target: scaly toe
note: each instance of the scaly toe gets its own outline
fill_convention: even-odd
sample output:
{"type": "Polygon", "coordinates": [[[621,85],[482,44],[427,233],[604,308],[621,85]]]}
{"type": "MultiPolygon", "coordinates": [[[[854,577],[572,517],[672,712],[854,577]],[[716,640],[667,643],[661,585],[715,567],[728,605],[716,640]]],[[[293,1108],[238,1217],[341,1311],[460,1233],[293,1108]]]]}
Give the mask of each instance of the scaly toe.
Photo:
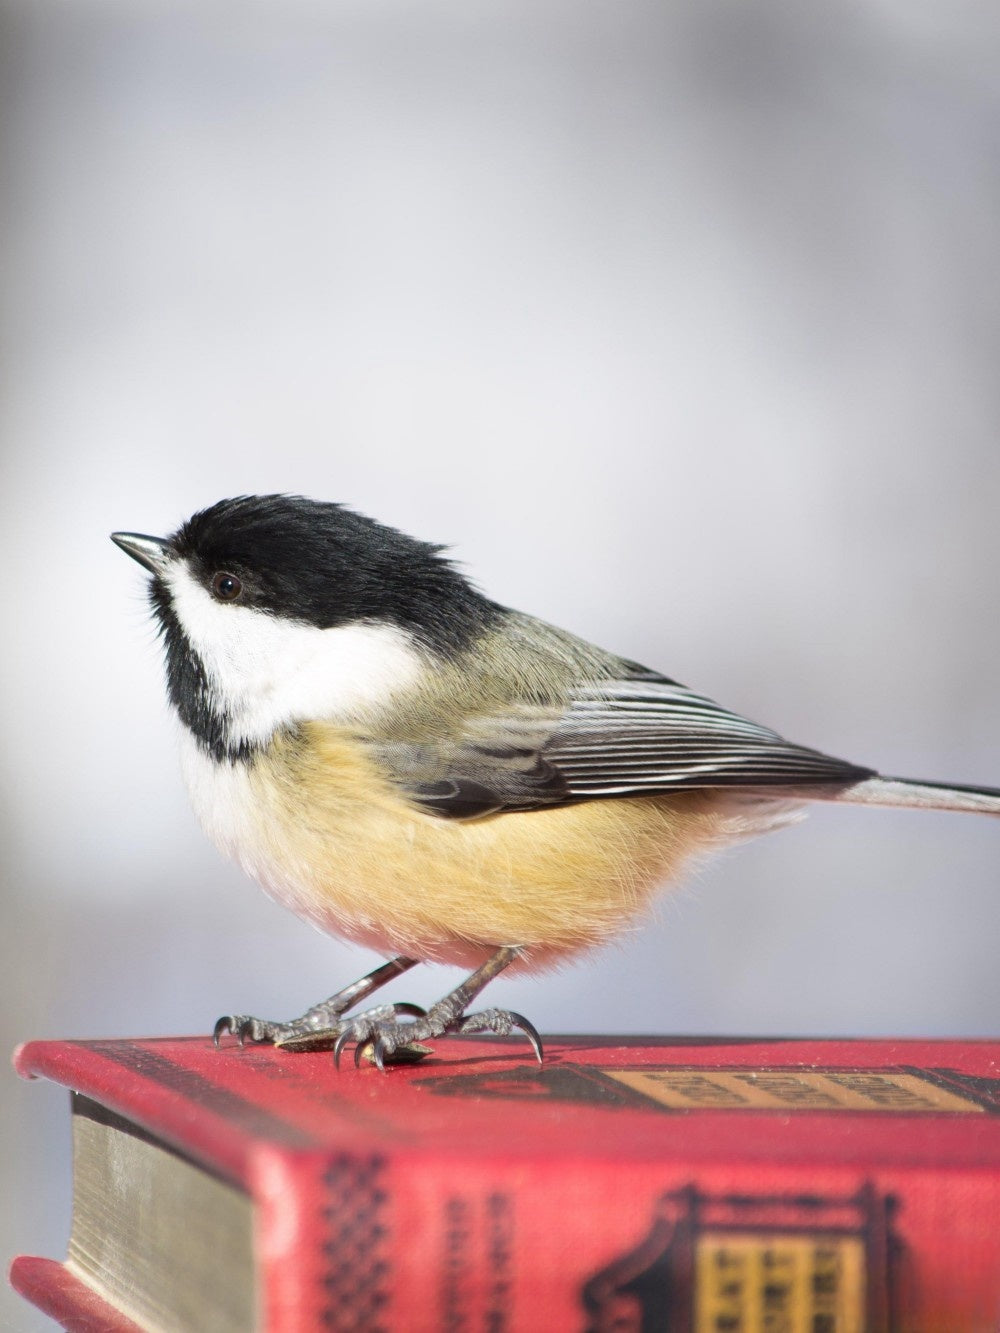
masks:
{"type": "Polygon", "coordinates": [[[339,1070],[341,1056],[348,1042],[355,1041],[354,1062],[359,1067],[364,1047],[373,1040],[373,1053],[376,1063],[380,1069],[384,1067],[382,1062],[388,1054],[407,1043],[409,1026],[396,1022],[400,1016],[412,1017],[419,1020],[426,1017],[426,1012],[422,1007],[404,1002],[374,1008],[359,1015],[345,1024],[333,1048],[335,1067],[339,1070]],[[393,1042],[397,1032],[401,1039],[393,1042]]]}
{"type": "Polygon", "coordinates": [[[257,1043],[273,1040],[272,1032],[276,1025],[247,1015],[224,1015],[217,1020],[213,1030],[213,1041],[216,1048],[221,1048],[221,1038],[227,1033],[234,1036],[238,1045],[242,1047],[246,1042],[257,1043]]]}
{"type": "Polygon", "coordinates": [[[465,1033],[489,1032],[495,1035],[506,1036],[515,1030],[521,1030],[529,1040],[539,1064],[543,1063],[543,1044],[539,1033],[532,1023],[519,1012],[500,1009],[490,1009],[465,1016],[456,1026],[457,1031],[465,1033]]]}

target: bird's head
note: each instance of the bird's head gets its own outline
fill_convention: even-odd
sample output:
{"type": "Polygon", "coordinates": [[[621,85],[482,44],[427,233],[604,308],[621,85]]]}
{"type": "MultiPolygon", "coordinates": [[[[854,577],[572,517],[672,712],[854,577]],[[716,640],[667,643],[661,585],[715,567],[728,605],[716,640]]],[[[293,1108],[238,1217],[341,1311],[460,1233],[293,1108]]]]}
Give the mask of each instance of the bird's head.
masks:
{"type": "Polygon", "coordinates": [[[441,550],[339,505],[284,494],[226,499],[196,514],[167,539],[120,531],[111,539],[151,573],[150,599],[165,640],[169,697],[182,721],[217,759],[245,758],[280,729],[314,718],[356,720],[385,709],[399,692],[415,686],[429,659],[456,656],[488,626],[499,611],[441,556],[441,550]]]}

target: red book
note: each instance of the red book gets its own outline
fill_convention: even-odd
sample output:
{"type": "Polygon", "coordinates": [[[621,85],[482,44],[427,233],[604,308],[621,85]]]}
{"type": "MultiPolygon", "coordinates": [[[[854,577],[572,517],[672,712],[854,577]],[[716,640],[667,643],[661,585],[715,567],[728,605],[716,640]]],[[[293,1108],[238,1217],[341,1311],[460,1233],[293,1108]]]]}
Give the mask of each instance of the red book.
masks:
{"type": "MultiPolygon", "coordinates": [[[[231,1298],[258,1287],[257,1326],[281,1333],[322,1330],[665,1330],[695,1333],[993,1333],[1000,1329],[1000,1043],[981,1042],[575,1038],[551,1041],[540,1069],[520,1041],[457,1039],[437,1042],[435,1055],[412,1067],[334,1070],[330,1054],[213,1047],[208,1038],[28,1043],[15,1056],[20,1074],[45,1076],[72,1089],[87,1147],[76,1169],[101,1172],[100,1153],[130,1143],[170,1161],[165,1187],[144,1193],[119,1166],[106,1176],[125,1196],[130,1293],[91,1256],[62,1263],[22,1257],[11,1267],[14,1286],[73,1330],[124,1330],[153,1323],[140,1307],[169,1282],[182,1243],[230,1275],[231,1298]],[[230,1195],[249,1221],[247,1263],[239,1258],[240,1237],[198,1233],[216,1205],[199,1205],[201,1185],[230,1195]]],[[[228,1327],[207,1306],[191,1327],[228,1327]]],[[[95,1206],[78,1179],[74,1209],[95,1206]]]]}

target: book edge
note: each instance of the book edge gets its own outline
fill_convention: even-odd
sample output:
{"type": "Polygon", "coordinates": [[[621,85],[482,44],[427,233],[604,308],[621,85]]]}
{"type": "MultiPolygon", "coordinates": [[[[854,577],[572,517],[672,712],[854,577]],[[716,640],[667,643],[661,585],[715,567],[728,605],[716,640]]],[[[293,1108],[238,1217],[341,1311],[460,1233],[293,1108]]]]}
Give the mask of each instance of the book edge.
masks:
{"type": "Polygon", "coordinates": [[[18,1255],[11,1262],[8,1273],[10,1285],[23,1298],[60,1324],[70,1333],[145,1333],[142,1328],[69,1269],[64,1262],[37,1256],[18,1255]]]}

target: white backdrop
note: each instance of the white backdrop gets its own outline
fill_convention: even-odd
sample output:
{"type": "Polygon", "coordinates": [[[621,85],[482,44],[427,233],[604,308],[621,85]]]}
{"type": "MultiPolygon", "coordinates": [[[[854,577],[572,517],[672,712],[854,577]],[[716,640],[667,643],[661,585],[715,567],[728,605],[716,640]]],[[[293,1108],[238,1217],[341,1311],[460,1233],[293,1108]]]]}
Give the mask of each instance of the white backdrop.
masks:
{"type": "MultiPolygon", "coordinates": [[[[113,528],[162,533],[224,494],[283,489],[343,501],[430,540],[446,541],[486,591],[667,672],[798,740],[893,773],[1000,785],[1000,531],[997,13],[994,6],[820,3],[575,0],[173,4],[4,0],[0,5],[2,504],[5,1048],[20,1038],[204,1031],[225,1010],[287,1018],[372,966],[373,956],[322,938],[272,905],[203,841],[184,803],[140,572],[106,541],[113,528]]],[[[1000,824],[970,817],[822,808],[804,825],[716,860],[620,945],[558,976],[497,983],[490,1000],[526,1011],[543,1031],[988,1034],[997,1030],[1000,824]]],[[[13,1247],[60,1252],[65,1228],[64,1102],[51,1091],[13,1085],[4,1099],[17,1161],[2,1178],[13,1247]]],[[[458,974],[430,969],[397,985],[398,998],[433,1001],[458,974]]],[[[11,1305],[10,1328],[32,1328],[27,1307],[11,1305]]]]}

